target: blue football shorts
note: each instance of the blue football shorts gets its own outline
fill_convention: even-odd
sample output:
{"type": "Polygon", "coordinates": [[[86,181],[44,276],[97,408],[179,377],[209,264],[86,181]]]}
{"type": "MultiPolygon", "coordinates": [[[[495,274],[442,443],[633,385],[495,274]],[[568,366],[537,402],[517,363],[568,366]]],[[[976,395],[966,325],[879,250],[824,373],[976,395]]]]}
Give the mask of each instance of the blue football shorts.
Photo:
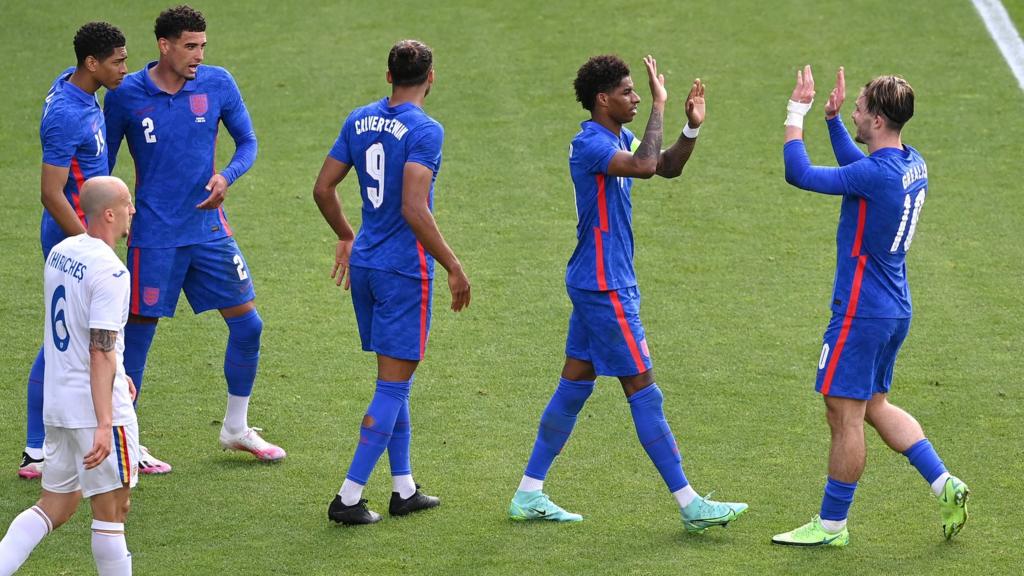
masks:
{"type": "Polygon", "coordinates": [[[889,393],[897,354],[909,330],[910,318],[892,319],[850,317],[840,314],[834,314],[826,330],[816,378],[816,390],[824,395],[864,400],[869,400],[875,393],[889,393]]]}
{"type": "Polygon", "coordinates": [[[636,286],[608,291],[592,291],[566,287],[573,307],[570,319],[565,352],[568,357],[590,362],[598,375],[621,377],[640,374],[651,369],[652,363],[643,326],[640,320],[640,293],[636,286]]]}
{"type": "Polygon", "coordinates": [[[403,360],[420,361],[424,356],[430,330],[432,310],[432,280],[428,278],[414,278],[386,271],[356,266],[349,266],[351,296],[363,350],[403,360]]]}
{"type": "Polygon", "coordinates": [[[173,317],[180,294],[183,290],[190,305],[196,314],[209,310],[233,307],[254,300],[255,292],[248,267],[235,241],[231,236],[199,244],[168,248],[129,247],[127,255],[127,263],[131,276],[131,313],[147,317],[173,317]]]}

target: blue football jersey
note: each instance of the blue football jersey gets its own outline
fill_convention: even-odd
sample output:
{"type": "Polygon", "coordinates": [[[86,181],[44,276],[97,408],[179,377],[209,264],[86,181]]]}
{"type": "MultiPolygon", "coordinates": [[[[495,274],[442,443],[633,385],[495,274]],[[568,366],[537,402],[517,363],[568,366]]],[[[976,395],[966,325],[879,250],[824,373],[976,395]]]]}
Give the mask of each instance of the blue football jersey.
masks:
{"type": "MultiPolygon", "coordinates": [[[[109,175],[108,161],[103,114],[94,94],[87,93],[69,81],[76,67],[70,67],[62,72],[52,84],[44,102],[40,126],[40,135],[43,163],[69,169],[68,179],[64,187],[65,197],[85,226],[85,217],[79,203],[79,196],[83,183],[91,177],[109,175]]],[[[44,207],[41,224],[41,236],[44,246],[52,246],[65,237],[63,231],[44,207]]]]}
{"type": "Polygon", "coordinates": [[[611,176],[607,172],[610,161],[618,150],[631,151],[635,136],[623,126],[618,136],[596,122],[589,120],[581,123],[581,130],[574,138],[570,147],[569,167],[574,188],[577,217],[577,245],[568,263],[566,275],[566,285],[584,290],[605,291],[637,285],[633,264],[634,250],[631,199],[632,178],[611,176]]]}
{"type": "Polygon", "coordinates": [[[230,185],[250,168],[256,157],[256,139],[251,120],[239,90],[232,76],[222,67],[199,65],[195,79],[187,81],[176,94],[167,94],[153,82],[148,72],[156,63],[152,62],[140,70],[127,76],[121,86],[106,95],[104,104],[112,170],[122,137],[126,140],[135,165],[136,213],[129,242],[132,247],[166,248],[197,244],[233,235],[223,206],[213,210],[202,210],[195,207],[210,195],[205,186],[216,171],[215,155],[219,126],[222,121],[236,143],[236,151],[229,165],[221,172],[230,185]]]}
{"type": "MultiPolygon", "coordinates": [[[[920,154],[912,147],[880,149],[868,156],[854,153],[855,147],[838,117],[829,122],[834,146],[842,168],[810,168],[809,164],[792,182],[805,189],[843,196],[836,236],[837,259],[832,301],[833,313],[864,318],[911,318],[912,308],[906,266],[906,254],[911,244],[928,190],[927,166],[920,154]]],[[[792,140],[785,145],[788,180],[792,158],[807,156],[802,141],[792,140]]]]}
{"type": "Polygon", "coordinates": [[[357,173],[362,201],[362,222],[352,249],[350,265],[388,271],[415,278],[433,278],[434,260],[423,248],[401,214],[404,165],[410,161],[432,169],[433,175],[428,200],[428,210],[433,208],[434,185],[442,160],[443,127],[411,102],[392,107],[388,105],[388,97],[378,101],[354,110],[345,121],[329,156],[354,168],[357,173]]]}

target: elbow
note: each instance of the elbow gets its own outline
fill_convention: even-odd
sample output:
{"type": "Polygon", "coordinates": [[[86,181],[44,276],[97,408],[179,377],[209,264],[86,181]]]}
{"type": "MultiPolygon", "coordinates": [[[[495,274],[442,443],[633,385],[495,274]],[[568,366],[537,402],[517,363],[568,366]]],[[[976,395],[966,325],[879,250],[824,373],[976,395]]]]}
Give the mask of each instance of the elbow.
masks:
{"type": "Polygon", "coordinates": [[[635,177],[642,179],[649,179],[658,173],[658,165],[656,160],[654,161],[645,161],[639,165],[635,177]]]}

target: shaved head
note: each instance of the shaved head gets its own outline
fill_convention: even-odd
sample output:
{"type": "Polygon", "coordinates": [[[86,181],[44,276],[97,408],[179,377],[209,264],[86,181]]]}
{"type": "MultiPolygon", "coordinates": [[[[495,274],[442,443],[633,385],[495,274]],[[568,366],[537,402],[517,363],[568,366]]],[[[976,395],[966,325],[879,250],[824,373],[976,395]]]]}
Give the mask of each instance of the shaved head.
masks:
{"type": "Polygon", "coordinates": [[[92,219],[99,216],[105,210],[123,204],[126,198],[130,200],[130,193],[128,187],[121,179],[111,176],[100,176],[91,178],[84,183],[80,196],[80,205],[87,218],[92,219]]]}

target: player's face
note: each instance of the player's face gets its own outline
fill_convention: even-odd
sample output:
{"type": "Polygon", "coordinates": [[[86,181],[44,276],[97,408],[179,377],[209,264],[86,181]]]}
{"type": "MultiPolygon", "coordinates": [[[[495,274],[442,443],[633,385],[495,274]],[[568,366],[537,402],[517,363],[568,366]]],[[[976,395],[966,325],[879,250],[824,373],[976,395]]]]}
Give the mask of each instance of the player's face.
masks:
{"type": "Polygon", "coordinates": [[[862,92],[856,99],[855,106],[852,116],[856,128],[855,141],[859,143],[866,144],[871,138],[871,127],[876,116],[867,111],[863,94],[862,92]]]}
{"type": "Polygon", "coordinates": [[[204,59],[205,46],[207,42],[205,32],[194,32],[184,31],[178,39],[161,39],[160,45],[161,49],[161,57],[177,75],[186,80],[191,80],[195,79],[198,66],[204,59]]]}
{"type": "Polygon", "coordinates": [[[96,62],[95,67],[94,76],[102,85],[108,89],[113,89],[118,87],[122,82],[128,71],[126,63],[127,55],[126,48],[122,46],[115,49],[112,55],[101,61],[96,62]]]}
{"type": "Polygon", "coordinates": [[[125,187],[122,191],[120,200],[114,208],[114,225],[119,237],[123,238],[127,237],[129,232],[132,218],[136,211],[129,192],[125,187]]]}
{"type": "Polygon", "coordinates": [[[637,106],[640,101],[640,97],[636,92],[631,78],[628,76],[621,80],[619,85],[607,93],[607,107],[609,117],[620,124],[624,124],[633,120],[637,113],[637,106]]]}

